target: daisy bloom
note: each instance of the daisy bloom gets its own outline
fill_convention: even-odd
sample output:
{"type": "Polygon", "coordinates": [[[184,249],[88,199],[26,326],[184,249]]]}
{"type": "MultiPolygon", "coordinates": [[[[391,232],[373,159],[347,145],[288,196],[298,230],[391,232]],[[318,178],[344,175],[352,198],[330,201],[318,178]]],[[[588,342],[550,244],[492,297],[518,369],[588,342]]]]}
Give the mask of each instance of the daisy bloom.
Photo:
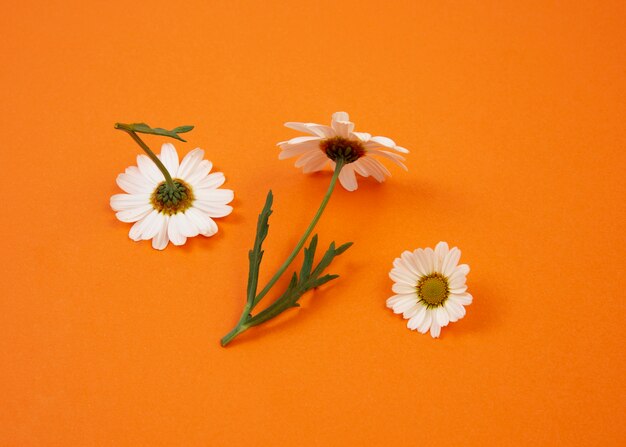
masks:
{"type": "Polygon", "coordinates": [[[409,153],[407,149],[396,145],[394,141],[389,138],[381,136],[373,136],[368,133],[354,131],[355,125],[349,119],[348,112],[337,112],[333,114],[330,126],[312,123],[290,122],[285,123],[286,127],[303,132],[309,135],[294,138],[277,144],[280,149],[279,159],[298,157],[294,166],[302,168],[304,173],[316,172],[324,169],[329,164],[334,171],[338,160],[342,160],[339,181],[346,190],[353,191],[358,187],[355,173],[365,177],[373,176],[378,182],[384,181],[386,176],[392,175],[387,169],[376,157],[387,159],[406,170],[406,166],[402,162],[406,159],[397,153],[409,153]]]}
{"type": "Polygon", "coordinates": [[[213,219],[226,216],[232,212],[232,206],[226,205],[234,199],[233,190],[219,189],[226,179],[221,172],[210,173],[213,163],[203,159],[204,151],[198,148],[191,151],[180,162],[175,147],[169,143],[164,143],[158,158],[169,174],[171,185],[165,180],[164,175],[148,156],[142,154],[137,156],[137,166],[132,166],[117,176],[117,185],[127,193],[113,195],[109,202],[119,221],[133,223],[128,236],[135,241],[152,239],[153,248],[163,250],[170,240],[174,245],[184,245],[188,237],[200,235],[209,237],[217,233],[218,227],[213,219]]]}
{"type": "Polygon", "coordinates": [[[469,272],[469,266],[465,264],[458,265],[461,253],[457,246],[449,250],[447,242],[439,242],[435,248],[418,249],[412,252],[404,251],[399,258],[394,259],[392,271],[388,274],[394,282],[392,289],[396,294],[387,300],[386,305],[397,314],[402,314],[404,318],[409,320],[406,326],[412,330],[417,330],[421,333],[425,333],[429,330],[433,338],[439,337],[441,328],[462,318],[466,312],[464,306],[471,304],[473,298],[467,291],[466,276],[469,272]]]}

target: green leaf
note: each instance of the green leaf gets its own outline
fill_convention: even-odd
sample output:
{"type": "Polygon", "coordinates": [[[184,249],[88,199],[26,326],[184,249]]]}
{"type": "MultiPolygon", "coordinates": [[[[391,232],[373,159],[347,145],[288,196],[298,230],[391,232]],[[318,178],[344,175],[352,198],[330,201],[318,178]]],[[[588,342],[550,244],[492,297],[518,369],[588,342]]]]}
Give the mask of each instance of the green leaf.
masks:
{"type": "Polygon", "coordinates": [[[313,283],[313,288],[319,287],[324,284],[334,279],[339,277],[339,275],[335,274],[327,274],[320,278],[315,280],[313,283]]]}
{"type": "Polygon", "coordinates": [[[190,126],[180,126],[173,129],[172,132],[179,133],[186,133],[194,129],[194,126],[188,125],[190,126]]]}
{"type": "Polygon", "coordinates": [[[313,264],[318,238],[316,233],[313,237],[309,245],[309,247],[304,249],[304,258],[302,267],[300,273],[300,278],[309,278],[313,264]]]}
{"type": "Polygon", "coordinates": [[[269,218],[272,213],[273,195],[271,189],[267,195],[265,204],[258,218],[256,234],[253,249],[249,251],[249,272],[247,290],[247,303],[251,306],[255,298],[258,284],[258,278],[263,255],[262,244],[267,236],[269,229],[269,218]]]}
{"type": "Polygon", "coordinates": [[[353,242],[349,242],[342,245],[335,250],[335,256],[337,256],[341,254],[347,250],[347,249],[353,245],[353,242]]]}
{"type": "Polygon", "coordinates": [[[135,123],[129,124],[117,123],[115,127],[122,130],[139,133],[149,134],[168,137],[176,139],[180,141],[187,142],[177,134],[181,133],[185,133],[190,131],[195,127],[189,125],[177,127],[171,130],[160,128],[151,128],[148,124],[144,123],[135,123]]]}

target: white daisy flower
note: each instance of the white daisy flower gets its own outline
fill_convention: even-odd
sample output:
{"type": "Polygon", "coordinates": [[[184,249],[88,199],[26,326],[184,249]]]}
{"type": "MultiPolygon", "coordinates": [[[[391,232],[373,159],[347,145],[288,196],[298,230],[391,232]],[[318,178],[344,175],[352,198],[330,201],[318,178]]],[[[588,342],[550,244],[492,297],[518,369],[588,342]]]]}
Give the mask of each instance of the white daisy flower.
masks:
{"type": "Polygon", "coordinates": [[[338,180],[347,191],[355,191],[358,186],[355,172],[364,177],[372,176],[379,182],[384,181],[386,176],[392,175],[387,169],[376,157],[386,158],[404,169],[409,170],[402,162],[405,158],[390,150],[403,153],[409,153],[407,149],[396,145],[394,141],[389,138],[381,136],[373,136],[368,133],[360,132],[354,132],[355,123],[350,122],[348,112],[337,112],[332,115],[331,126],[312,123],[288,122],[284,126],[312,135],[293,138],[288,141],[277,143],[281,150],[279,159],[299,157],[294,166],[302,168],[304,173],[320,171],[330,164],[334,171],[338,158],[343,160],[342,168],[338,180]]]}
{"type": "Polygon", "coordinates": [[[175,147],[169,143],[164,143],[158,157],[169,173],[173,181],[174,189],[168,187],[163,174],[149,157],[142,154],[137,156],[137,166],[128,167],[123,174],[118,175],[116,184],[128,194],[116,194],[111,197],[110,204],[120,222],[134,222],[128,236],[135,241],[152,239],[153,248],[163,250],[170,240],[174,245],[184,245],[188,237],[193,237],[199,234],[209,237],[217,233],[218,227],[213,219],[226,216],[232,212],[232,207],[227,204],[233,200],[234,194],[232,190],[218,188],[226,181],[222,172],[211,173],[212,162],[203,159],[204,151],[198,148],[189,152],[180,163],[175,147]]]}
{"type": "Polygon", "coordinates": [[[394,268],[388,274],[394,282],[392,289],[395,295],[387,300],[386,305],[397,314],[403,314],[404,319],[408,319],[407,327],[412,330],[417,330],[421,333],[425,333],[429,330],[433,338],[439,337],[441,328],[462,318],[466,312],[464,307],[472,303],[472,296],[467,292],[466,277],[470,270],[467,264],[458,265],[461,253],[457,246],[449,250],[447,242],[439,242],[434,250],[429,248],[403,252],[400,258],[396,258],[393,263],[394,268]]]}

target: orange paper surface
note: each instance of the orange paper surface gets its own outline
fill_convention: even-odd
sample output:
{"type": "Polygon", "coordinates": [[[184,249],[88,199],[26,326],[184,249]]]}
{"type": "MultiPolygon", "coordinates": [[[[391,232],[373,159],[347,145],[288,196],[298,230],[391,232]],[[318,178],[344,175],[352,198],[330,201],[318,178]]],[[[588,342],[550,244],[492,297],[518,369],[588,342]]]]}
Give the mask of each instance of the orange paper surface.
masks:
{"type": "MultiPolygon", "coordinates": [[[[2,203],[0,349],[0,444],[4,446],[258,446],[625,445],[624,258],[626,113],[624,2],[485,1],[481,2],[351,1],[42,2],[26,1],[7,5],[0,20],[2,150],[2,203]],[[286,121],[329,122],[332,111],[347,110],[359,130],[390,137],[409,150],[408,173],[390,165],[394,177],[382,184],[362,178],[355,193],[337,189],[317,229],[321,246],[353,240],[354,246],[328,269],[342,277],[301,299],[304,306],[240,337],[224,350],[218,341],[236,322],[244,304],[248,250],[252,245],[256,220],[269,187],[276,196],[261,277],[263,285],[289,252],[317,208],[331,174],[304,175],[289,161],[278,161],[276,143],[299,134],[281,126],[286,121]],[[180,155],[201,146],[235,192],[234,213],[218,222],[220,233],[159,252],[128,239],[129,224],[118,222],[108,205],[110,196],[120,191],[114,180],[141,152],[128,136],[112,128],[115,122],[144,121],[159,128],[195,124],[187,143],[174,142],[180,155]],[[443,329],[440,340],[405,329],[406,322],[385,307],[392,283],[387,275],[393,259],[404,250],[435,245],[441,239],[461,248],[474,301],[464,319],[443,329]]],[[[166,139],[145,137],[156,150],[166,139]]]]}

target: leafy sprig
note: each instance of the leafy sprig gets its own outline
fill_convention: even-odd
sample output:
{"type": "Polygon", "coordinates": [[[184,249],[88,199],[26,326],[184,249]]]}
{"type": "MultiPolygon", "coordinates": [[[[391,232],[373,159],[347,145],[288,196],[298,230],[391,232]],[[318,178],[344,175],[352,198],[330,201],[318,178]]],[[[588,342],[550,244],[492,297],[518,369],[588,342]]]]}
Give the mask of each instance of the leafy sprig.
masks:
{"type": "Polygon", "coordinates": [[[328,274],[322,275],[335,258],[343,253],[351,246],[352,242],[346,243],[338,247],[332,242],[320,261],[314,266],[315,257],[318,241],[317,235],[313,236],[308,246],[304,248],[304,258],[299,274],[294,272],[286,289],[277,299],[266,308],[253,316],[251,312],[263,296],[256,294],[261,261],[264,253],[262,245],[269,232],[269,217],[272,213],[273,194],[270,190],[267,196],[265,204],[258,218],[256,234],[253,249],[249,251],[249,269],[246,304],[239,322],[236,327],[223,338],[221,342],[224,347],[238,335],[248,329],[261,324],[274,318],[290,308],[299,307],[299,299],[308,291],[339,277],[335,274],[328,274]]]}

